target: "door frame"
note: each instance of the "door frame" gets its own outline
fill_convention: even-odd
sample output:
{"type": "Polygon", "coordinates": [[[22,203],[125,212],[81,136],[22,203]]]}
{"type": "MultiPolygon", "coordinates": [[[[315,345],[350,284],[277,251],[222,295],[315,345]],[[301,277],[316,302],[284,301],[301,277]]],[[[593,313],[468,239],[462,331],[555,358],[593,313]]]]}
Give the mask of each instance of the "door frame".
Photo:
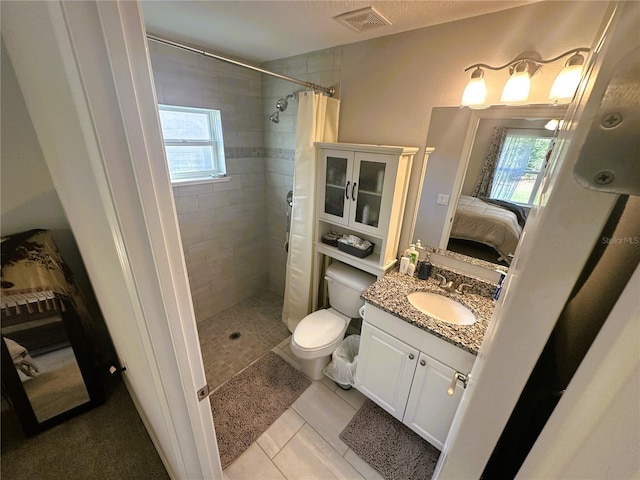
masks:
{"type": "Polygon", "coordinates": [[[2,5],[2,33],[49,170],[77,243],[117,352],[126,369],[122,377],[169,475],[173,478],[223,478],[208,398],[199,401],[197,391],[206,384],[197,330],[159,123],[155,93],[139,2],[122,1],[104,2],[98,0],[83,2],[7,2],[2,5]]]}

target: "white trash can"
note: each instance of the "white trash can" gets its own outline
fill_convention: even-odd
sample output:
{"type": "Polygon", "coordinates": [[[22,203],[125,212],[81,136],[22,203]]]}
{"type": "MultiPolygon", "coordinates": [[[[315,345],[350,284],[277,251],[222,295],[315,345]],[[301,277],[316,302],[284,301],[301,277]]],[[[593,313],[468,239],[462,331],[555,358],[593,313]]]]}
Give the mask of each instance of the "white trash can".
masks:
{"type": "Polygon", "coordinates": [[[345,338],[337,349],[332,353],[332,361],[323,369],[323,373],[334,381],[340,387],[346,391],[355,385],[355,373],[357,365],[357,358],[359,350],[360,335],[350,335],[345,338]]]}

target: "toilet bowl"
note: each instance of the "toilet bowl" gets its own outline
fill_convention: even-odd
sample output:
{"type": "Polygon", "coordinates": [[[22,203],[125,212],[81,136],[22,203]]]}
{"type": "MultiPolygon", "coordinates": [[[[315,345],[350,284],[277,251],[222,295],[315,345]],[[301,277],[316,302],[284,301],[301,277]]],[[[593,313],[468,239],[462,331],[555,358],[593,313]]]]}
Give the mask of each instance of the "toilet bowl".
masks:
{"type": "Polygon", "coordinates": [[[290,344],[292,352],[297,358],[303,373],[313,380],[320,380],[323,376],[322,370],[331,360],[331,356],[341,343],[351,320],[360,316],[359,310],[364,303],[360,298],[361,293],[376,280],[374,276],[341,263],[334,261],[327,269],[325,279],[328,284],[330,308],[319,310],[308,315],[300,321],[293,333],[290,344]]]}
{"type": "Polygon", "coordinates": [[[291,349],[300,364],[302,372],[313,380],[320,380],[323,375],[322,370],[331,361],[331,355],[341,343],[343,339],[351,319],[332,308],[315,311],[303,319],[294,331],[291,340],[291,349]]]}

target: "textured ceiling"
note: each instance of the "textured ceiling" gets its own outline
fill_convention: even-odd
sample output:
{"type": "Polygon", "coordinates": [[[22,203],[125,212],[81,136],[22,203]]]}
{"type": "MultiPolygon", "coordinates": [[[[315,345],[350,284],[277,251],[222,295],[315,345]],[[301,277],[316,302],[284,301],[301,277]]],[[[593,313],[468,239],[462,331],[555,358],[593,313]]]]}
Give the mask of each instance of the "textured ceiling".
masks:
{"type": "Polygon", "coordinates": [[[323,1],[262,1],[242,0],[229,1],[209,0],[190,1],[142,0],[142,6],[147,32],[172,40],[199,46],[217,53],[229,55],[259,63],[341,45],[499,11],[534,2],[540,0],[492,1],[444,1],[424,0],[402,1],[366,1],[345,0],[323,1]],[[379,27],[357,32],[337,22],[333,17],[372,5],[383,17],[392,22],[390,26],[379,27]]]}

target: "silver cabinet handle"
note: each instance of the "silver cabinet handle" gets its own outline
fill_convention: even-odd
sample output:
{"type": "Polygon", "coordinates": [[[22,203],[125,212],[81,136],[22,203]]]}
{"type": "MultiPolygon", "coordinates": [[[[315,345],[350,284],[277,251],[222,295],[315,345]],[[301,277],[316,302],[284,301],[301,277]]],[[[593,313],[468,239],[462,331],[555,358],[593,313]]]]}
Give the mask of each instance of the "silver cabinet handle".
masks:
{"type": "Polygon", "coordinates": [[[415,358],[414,354],[409,354],[409,359],[412,360],[415,358]]]}
{"type": "Polygon", "coordinates": [[[424,360],[420,360],[420,364],[421,366],[425,366],[426,365],[426,361],[424,360]]]}
{"type": "Polygon", "coordinates": [[[447,391],[448,396],[453,396],[456,388],[457,382],[459,380],[461,380],[463,384],[463,388],[466,388],[468,380],[468,376],[456,371],[453,376],[452,381],[447,391]]]}

